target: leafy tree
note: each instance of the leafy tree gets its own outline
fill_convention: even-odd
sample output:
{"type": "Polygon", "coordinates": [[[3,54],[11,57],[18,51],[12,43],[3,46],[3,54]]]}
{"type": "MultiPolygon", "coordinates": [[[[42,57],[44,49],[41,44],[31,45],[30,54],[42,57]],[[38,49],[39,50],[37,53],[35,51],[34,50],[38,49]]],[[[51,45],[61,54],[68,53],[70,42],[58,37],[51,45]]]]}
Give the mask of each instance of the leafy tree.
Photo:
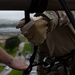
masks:
{"type": "Polygon", "coordinates": [[[16,47],[18,47],[21,41],[20,40],[17,36],[9,38],[8,38],[5,43],[5,48],[10,50],[12,53],[12,50],[16,47]]]}

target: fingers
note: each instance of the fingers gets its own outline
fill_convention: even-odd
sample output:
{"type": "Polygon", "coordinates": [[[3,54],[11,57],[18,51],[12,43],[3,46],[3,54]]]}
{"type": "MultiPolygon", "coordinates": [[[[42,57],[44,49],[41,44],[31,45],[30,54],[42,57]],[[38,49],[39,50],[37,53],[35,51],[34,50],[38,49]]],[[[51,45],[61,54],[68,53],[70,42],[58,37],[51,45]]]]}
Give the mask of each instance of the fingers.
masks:
{"type": "Polygon", "coordinates": [[[19,29],[17,28],[22,28],[25,24],[25,19],[21,19],[17,25],[16,28],[19,29]]]}
{"type": "Polygon", "coordinates": [[[12,63],[12,65],[10,67],[16,70],[22,71],[26,69],[27,69],[28,65],[21,60],[15,59],[12,63]]]}

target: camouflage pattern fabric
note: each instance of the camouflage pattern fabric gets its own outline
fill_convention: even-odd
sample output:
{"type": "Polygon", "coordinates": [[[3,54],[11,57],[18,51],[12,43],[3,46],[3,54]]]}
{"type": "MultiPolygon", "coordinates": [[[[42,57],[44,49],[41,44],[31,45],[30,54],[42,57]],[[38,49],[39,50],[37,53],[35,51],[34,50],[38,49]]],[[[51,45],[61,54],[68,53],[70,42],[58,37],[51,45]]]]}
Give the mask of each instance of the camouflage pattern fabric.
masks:
{"type": "MultiPolygon", "coordinates": [[[[50,20],[51,21],[47,21],[46,17],[42,17],[41,19],[34,21],[34,24],[30,27],[26,28],[28,29],[27,32],[28,33],[24,33],[27,31],[24,31],[23,26],[25,25],[24,23],[25,21],[21,20],[21,21],[17,26],[17,28],[21,28],[21,31],[25,37],[27,37],[29,41],[35,44],[39,45],[39,52],[38,50],[39,58],[39,62],[43,61],[43,59],[44,57],[49,55],[52,56],[61,56],[71,52],[72,49],[75,49],[75,30],[69,20],[64,11],[56,11],[58,12],[52,11],[46,11],[42,14],[45,14],[50,20]],[[21,22],[23,21],[23,23],[21,22]]],[[[48,74],[48,75],[59,75],[64,75],[64,72],[62,66],[61,68],[57,68],[52,72],[51,70],[50,74],[48,74]]],[[[38,75],[42,75],[47,75],[47,74],[46,74],[47,70],[48,69],[43,68],[41,64],[41,66],[38,66],[37,72],[38,70],[38,75]]],[[[72,12],[73,14],[75,13],[73,12],[72,12]]]]}
{"type": "MultiPolygon", "coordinates": [[[[45,68],[45,67],[42,66],[44,65],[40,65],[37,67],[37,71],[38,75],[65,75],[65,71],[63,65],[64,64],[58,64],[54,65],[51,71],[47,74],[47,73],[49,69],[45,68]]],[[[46,43],[46,39],[43,43],[44,44],[39,45],[38,56],[39,54],[38,61],[41,62],[42,62],[44,58],[48,56],[51,57],[49,53],[49,50],[46,43]]],[[[51,61],[50,58],[47,62],[49,63],[51,61]]],[[[68,68],[67,71],[70,71],[68,69],[70,68],[68,68]]],[[[68,62],[68,64],[69,64],[69,63],[68,62]]]]}
{"type": "MultiPolygon", "coordinates": [[[[51,17],[49,18],[53,21],[52,22],[51,21],[52,25],[49,24],[48,30],[47,34],[46,41],[45,45],[49,47],[46,49],[46,50],[44,49],[43,48],[44,47],[46,46],[43,46],[39,45],[42,47],[40,50],[40,52],[43,51],[43,55],[41,55],[42,53],[41,54],[39,53],[40,58],[39,56],[40,60],[38,61],[43,60],[44,56],[48,55],[49,53],[52,57],[53,56],[61,56],[71,52],[72,49],[75,49],[75,38],[74,40],[75,36],[75,31],[70,22],[69,21],[69,20],[64,12],[65,11],[58,11],[58,14],[57,14],[53,11],[46,11],[48,12],[44,14],[46,14],[46,16],[51,17]],[[47,49],[48,49],[49,52],[48,53],[48,54],[44,53],[48,50],[47,49]],[[59,13],[59,17],[58,15],[59,13]]],[[[61,68],[55,68],[55,69],[52,73],[52,71],[47,75],[65,75],[63,67],[59,67],[61,68]]],[[[46,75],[45,72],[48,70],[46,69],[45,69],[41,66],[39,66],[38,71],[38,75],[42,75],[44,73],[46,75]]]]}

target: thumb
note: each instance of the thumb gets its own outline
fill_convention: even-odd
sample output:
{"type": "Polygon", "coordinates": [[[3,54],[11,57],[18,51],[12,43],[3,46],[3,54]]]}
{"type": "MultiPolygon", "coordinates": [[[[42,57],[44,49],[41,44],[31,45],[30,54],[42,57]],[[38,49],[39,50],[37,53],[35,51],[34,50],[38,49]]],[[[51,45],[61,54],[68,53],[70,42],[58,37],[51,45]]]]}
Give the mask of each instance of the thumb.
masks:
{"type": "Polygon", "coordinates": [[[16,26],[17,30],[19,28],[22,28],[25,24],[25,19],[24,18],[20,20],[16,26]]]}

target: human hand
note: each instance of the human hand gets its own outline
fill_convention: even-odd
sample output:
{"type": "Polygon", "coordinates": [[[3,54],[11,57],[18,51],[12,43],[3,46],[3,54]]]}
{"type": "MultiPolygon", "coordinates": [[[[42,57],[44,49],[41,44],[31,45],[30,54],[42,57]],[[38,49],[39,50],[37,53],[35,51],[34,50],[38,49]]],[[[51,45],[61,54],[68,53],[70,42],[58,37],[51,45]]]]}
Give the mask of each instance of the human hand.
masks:
{"type": "Polygon", "coordinates": [[[20,28],[21,29],[21,32],[29,41],[35,44],[35,45],[38,45],[44,42],[45,38],[46,38],[46,32],[47,32],[48,26],[47,26],[48,22],[42,18],[39,19],[34,21],[32,20],[26,24],[24,23],[25,21],[24,19],[20,20],[20,22],[17,24],[16,28],[20,28]],[[39,38],[40,37],[40,38],[39,38]],[[38,38],[39,38],[39,39],[38,38]]]}
{"type": "Polygon", "coordinates": [[[23,60],[18,60],[20,59],[13,58],[8,66],[16,70],[20,70],[21,71],[25,70],[28,66],[23,60]]]}

